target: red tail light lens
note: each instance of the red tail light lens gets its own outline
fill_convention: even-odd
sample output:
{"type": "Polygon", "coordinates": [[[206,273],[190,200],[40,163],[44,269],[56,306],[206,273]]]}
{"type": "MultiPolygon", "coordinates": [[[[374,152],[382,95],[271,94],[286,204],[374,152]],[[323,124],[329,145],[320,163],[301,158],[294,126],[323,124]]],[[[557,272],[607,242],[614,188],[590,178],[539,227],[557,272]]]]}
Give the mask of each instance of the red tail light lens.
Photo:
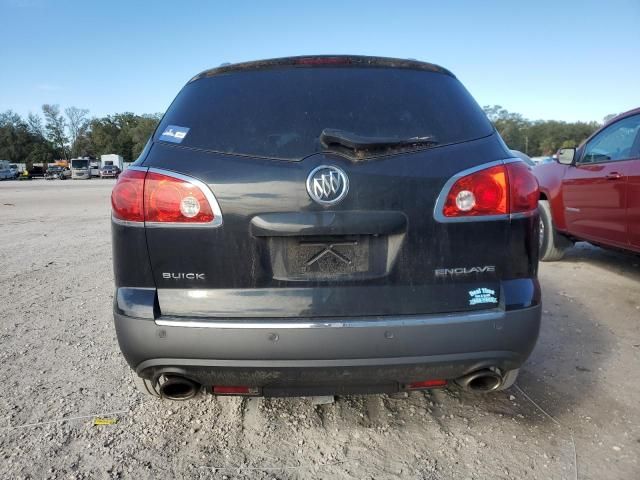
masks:
{"type": "Polygon", "coordinates": [[[406,385],[407,390],[416,390],[434,388],[439,388],[447,386],[447,380],[441,379],[436,379],[434,380],[430,380],[418,382],[411,383],[406,385]]]}
{"type": "Polygon", "coordinates": [[[146,177],[144,192],[145,222],[194,223],[208,223],[214,221],[214,214],[208,200],[201,189],[193,183],[175,177],[154,172],[149,172],[146,177]]]}
{"type": "Polygon", "coordinates": [[[120,176],[112,192],[111,199],[113,216],[119,220],[137,222],[144,222],[143,198],[144,182],[146,172],[135,170],[125,170],[120,176]]]}
{"type": "Polygon", "coordinates": [[[448,192],[443,211],[444,217],[478,216],[485,215],[502,215],[508,213],[508,182],[506,170],[503,165],[497,165],[465,176],[457,180],[448,192]]]}
{"type": "Polygon", "coordinates": [[[241,386],[213,386],[212,390],[214,394],[219,395],[259,395],[259,389],[255,387],[241,386]]]}
{"type": "Polygon", "coordinates": [[[156,169],[144,170],[132,167],[122,173],[112,192],[111,200],[113,209],[113,217],[118,220],[131,222],[161,224],[166,223],[192,225],[218,226],[222,224],[222,217],[219,205],[207,185],[195,179],[170,172],[163,172],[156,169]]]}
{"type": "Polygon", "coordinates": [[[513,162],[502,165],[498,165],[474,172],[460,178],[453,184],[447,194],[442,213],[447,218],[501,215],[529,212],[537,208],[538,194],[538,184],[535,177],[523,162],[513,162]]]}
{"type": "Polygon", "coordinates": [[[506,165],[510,188],[510,213],[518,213],[527,212],[533,210],[537,207],[539,196],[539,185],[537,179],[525,164],[521,162],[514,162],[506,165]]]}

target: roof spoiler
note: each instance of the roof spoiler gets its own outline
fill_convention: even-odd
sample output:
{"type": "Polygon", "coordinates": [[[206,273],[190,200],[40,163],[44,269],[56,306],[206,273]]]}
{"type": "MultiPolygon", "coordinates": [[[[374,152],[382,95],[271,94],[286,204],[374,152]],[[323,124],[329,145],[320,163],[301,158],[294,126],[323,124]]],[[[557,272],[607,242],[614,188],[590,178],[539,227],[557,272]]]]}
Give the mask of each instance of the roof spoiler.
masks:
{"type": "Polygon", "coordinates": [[[385,57],[350,55],[314,55],[310,56],[302,56],[286,57],[245,62],[233,64],[224,63],[215,68],[203,71],[191,79],[189,83],[202,78],[228,73],[287,67],[348,67],[391,68],[410,69],[440,73],[455,77],[451,72],[437,65],[410,59],[404,59],[385,57]]]}

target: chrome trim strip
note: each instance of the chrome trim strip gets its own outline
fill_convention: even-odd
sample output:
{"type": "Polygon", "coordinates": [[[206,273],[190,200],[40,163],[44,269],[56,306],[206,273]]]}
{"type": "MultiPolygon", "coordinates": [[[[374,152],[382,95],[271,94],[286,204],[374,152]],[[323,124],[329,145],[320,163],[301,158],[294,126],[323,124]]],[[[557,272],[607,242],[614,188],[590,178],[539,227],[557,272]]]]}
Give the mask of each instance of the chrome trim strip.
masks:
{"type": "Polygon", "coordinates": [[[130,166],[121,172],[122,173],[127,170],[130,170],[147,172],[150,169],[147,167],[134,166],[130,166]]]}
{"type": "Polygon", "coordinates": [[[369,328],[374,327],[383,328],[412,327],[426,325],[453,320],[478,321],[504,318],[506,312],[501,309],[485,310],[487,311],[451,314],[416,316],[399,316],[379,317],[375,320],[343,319],[339,320],[333,319],[322,320],[317,318],[302,322],[298,321],[285,322],[281,321],[274,322],[272,321],[258,322],[254,320],[246,321],[239,318],[235,321],[223,320],[182,320],[174,318],[155,319],[156,325],[170,327],[231,329],[260,329],[264,330],[283,329],[349,328],[369,328]]]}
{"type": "Polygon", "coordinates": [[[538,208],[536,207],[535,209],[525,212],[520,212],[512,214],[509,215],[510,219],[519,219],[532,217],[538,213],[538,208]]]}
{"type": "Polygon", "coordinates": [[[129,221],[116,218],[113,214],[113,210],[112,212],[111,217],[112,222],[119,225],[123,226],[132,227],[145,227],[144,222],[129,221]]]}
{"type": "Polygon", "coordinates": [[[441,223],[455,223],[472,222],[491,221],[508,220],[527,217],[533,215],[538,210],[533,210],[530,212],[523,212],[512,214],[490,215],[462,217],[445,217],[442,212],[448,193],[455,182],[460,178],[485,169],[500,165],[505,165],[511,163],[520,162],[524,163],[520,158],[508,158],[501,160],[493,161],[470,168],[457,173],[446,182],[437,198],[434,208],[433,216],[435,220],[441,223]]]}

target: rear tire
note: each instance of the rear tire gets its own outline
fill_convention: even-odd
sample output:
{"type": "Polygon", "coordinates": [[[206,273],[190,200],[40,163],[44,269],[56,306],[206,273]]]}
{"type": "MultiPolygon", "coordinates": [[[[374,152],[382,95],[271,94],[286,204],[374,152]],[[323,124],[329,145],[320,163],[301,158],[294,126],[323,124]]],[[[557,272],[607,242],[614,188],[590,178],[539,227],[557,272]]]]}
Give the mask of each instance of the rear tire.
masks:
{"type": "Polygon", "coordinates": [[[562,259],[567,248],[569,248],[574,245],[570,240],[557,232],[554,227],[549,202],[546,200],[541,200],[538,202],[540,218],[540,234],[539,255],[541,261],[554,261],[562,259]]]}

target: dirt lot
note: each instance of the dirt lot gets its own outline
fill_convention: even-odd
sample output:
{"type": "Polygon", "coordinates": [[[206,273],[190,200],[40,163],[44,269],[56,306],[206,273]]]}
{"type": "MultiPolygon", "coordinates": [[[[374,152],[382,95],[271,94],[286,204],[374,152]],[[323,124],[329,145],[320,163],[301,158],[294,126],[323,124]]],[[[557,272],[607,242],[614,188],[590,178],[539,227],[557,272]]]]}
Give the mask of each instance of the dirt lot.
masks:
{"type": "Polygon", "coordinates": [[[517,385],[509,391],[481,396],[453,390],[413,393],[407,400],[378,396],[340,398],[332,405],[313,406],[310,399],[247,399],[207,397],[188,403],[162,402],[145,398],[133,388],[128,367],[119,353],[111,318],[112,282],[108,199],[112,181],[0,182],[0,359],[4,382],[0,394],[0,478],[331,478],[494,479],[505,478],[628,479],[640,476],[640,259],[580,244],[563,262],[542,265],[540,276],[544,291],[544,316],[540,340],[517,385]],[[93,426],[95,415],[117,419],[117,424],[93,426]]]}

